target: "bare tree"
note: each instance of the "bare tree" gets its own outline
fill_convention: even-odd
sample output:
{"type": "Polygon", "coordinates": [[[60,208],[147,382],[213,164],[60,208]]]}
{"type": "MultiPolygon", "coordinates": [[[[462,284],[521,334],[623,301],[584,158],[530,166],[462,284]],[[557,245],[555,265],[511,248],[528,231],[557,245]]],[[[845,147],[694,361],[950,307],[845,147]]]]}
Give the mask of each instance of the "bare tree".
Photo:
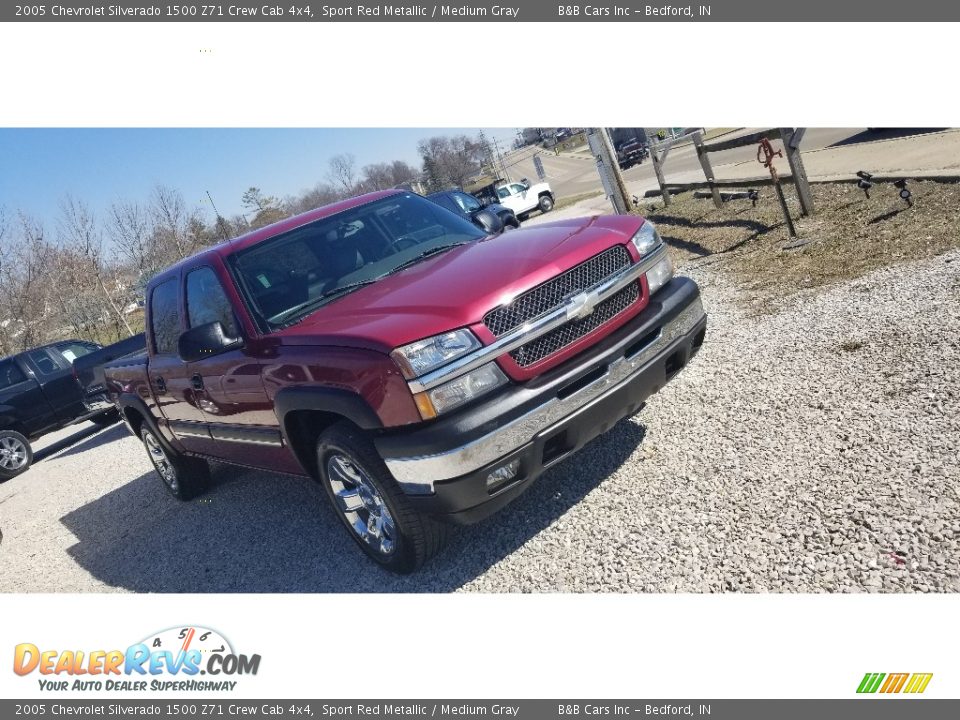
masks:
{"type": "Polygon", "coordinates": [[[312,189],[301,194],[299,197],[286,199],[285,205],[294,213],[305,212],[337,201],[347,197],[345,193],[332,185],[324,183],[320,183],[312,189]]]}
{"type": "Polygon", "coordinates": [[[484,154],[483,144],[479,140],[463,135],[456,136],[435,136],[421,141],[418,147],[424,166],[424,174],[431,189],[437,190],[446,185],[454,185],[462,188],[469,178],[476,174],[480,169],[484,154]]]}
{"type": "Polygon", "coordinates": [[[391,163],[382,162],[364,166],[362,170],[364,189],[370,191],[387,189],[394,186],[392,168],[391,163]]]}
{"type": "Polygon", "coordinates": [[[397,186],[415,181],[420,175],[416,168],[401,160],[396,160],[391,163],[392,186],[397,186]]]}
{"type": "Polygon", "coordinates": [[[174,259],[178,260],[186,257],[190,254],[187,233],[188,213],[182,196],[178,191],[162,185],[157,185],[152,192],[150,207],[156,239],[161,245],[172,250],[174,259]]]}
{"type": "Polygon", "coordinates": [[[4,352],[23,350],[36,345],[46,337],[49,308],[47,273],[49,266],[50,247],[44,236],[42,225],[24,213],[18,211],[15,228],[4,222],[3,256],[0,268],[0,321],[4,327],[4,352]]]}
{"type": "Polygon", "coordinates": [[[94,281],[114,317],[118,336],[121,324],[130,336],[134,334],[122,310],[123,301],[118,302],[115,293],[121,292],[126,288],[116,287],[108,288],[102,254],[103,239],[102,234],[91,211],[86,204],[67,195],[60,203],[60,215],[58,226],[62,247],[66,252],[58,254],[58,257],[73,255],[79,260],[80,271],[75,277],[76,286],[80,289],[90,280],[94,281]]]}
{"type": "Polygon", "coordinates": [[[343,153],[332,156],[329,161],[329,169],[328,176],[332,184],[339,185],[349,195],[355,194],[358,182],[355,157],[349,153],[343,153]]]}
{"type": "Polygon", "coordinates": [[[107,232],[113,244],[120,252],[122,256],[133,268],[143,284],[160,269],[157,254],[152,242],[152,225],[144,208],[135,202],[121,201],[110,205],[107,232]]]}

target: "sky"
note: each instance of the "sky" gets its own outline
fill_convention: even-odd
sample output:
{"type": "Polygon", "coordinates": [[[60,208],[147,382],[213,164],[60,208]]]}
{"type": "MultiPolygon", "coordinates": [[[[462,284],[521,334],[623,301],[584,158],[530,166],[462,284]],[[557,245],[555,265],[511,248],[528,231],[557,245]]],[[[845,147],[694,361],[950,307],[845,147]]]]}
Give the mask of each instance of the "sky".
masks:
{"type": "MultiPolygon", "coordinates": [[[[189,205],[203,208],[212,222],[214,216],[205,192],[209,191],[220,213],[228,218],[242,211],[241,197],[246,188],[257,186],[266,194],[281,197],[298,194],[326,179],[329,157],[339,153],[353,153],[359,167],[376,162],[402,160],[418,167],[417,141],[440,134],[477,134],[481,128],[439,129],[237,129],[67,129],[0,129],[0,205],[9,215],[21,209],[53,228],[61,199],[68,194],[87,203],[97,216],[103,216],[111,203],[120,200],[146,201],[153,187],[160,184],[180,190],[189,205]]],[[[516,128],[485,129],[488,138],[497,137],[502,147],[516,136],[516,128]]]]}

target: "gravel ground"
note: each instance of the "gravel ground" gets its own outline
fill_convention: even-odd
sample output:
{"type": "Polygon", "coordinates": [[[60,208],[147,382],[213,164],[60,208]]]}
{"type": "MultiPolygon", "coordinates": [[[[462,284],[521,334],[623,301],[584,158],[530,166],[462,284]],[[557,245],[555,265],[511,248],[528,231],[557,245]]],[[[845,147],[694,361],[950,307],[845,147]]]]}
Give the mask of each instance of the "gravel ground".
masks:
{"type": "Polygon", "coordinates": [[[449,548],[415,576],[397,579],[364,560],[326,507],[319,488],[306,480],[221,466],[214,468],[214,487],[206,497],[186,505],[169,498],[153,475],[139,443],[122,428],[66,430],[42,441],[47,453],[28,473],[0,485],[0,591],[100,591],[466,591],[775,592],[960,592],[960,250],[943,255],[878,271],[830,287],[800,291],[774,314],[751,313],[714,258],[688,263],[684,270],[700,282],[711,321],[705,346],[695,360],[642,411],[542,477],[532,489],[503,512],[476,527],[458,530],[449,548]]]}

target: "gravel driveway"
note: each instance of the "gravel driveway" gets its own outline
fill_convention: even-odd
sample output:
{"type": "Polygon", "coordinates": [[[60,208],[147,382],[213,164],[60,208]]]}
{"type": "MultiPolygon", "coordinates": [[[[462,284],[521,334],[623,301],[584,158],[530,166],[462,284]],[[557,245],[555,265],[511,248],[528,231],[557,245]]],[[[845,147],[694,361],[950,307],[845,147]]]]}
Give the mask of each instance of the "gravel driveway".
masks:
{"type": "Polygon", "coordinates": [[[776,591],[960,591],[960,251],[880,271],[845,284],[798,295],[794,304],[773,315],[748,315],[710,257],[685,270],[701,283],[711,324],[703,351],[643,410],[541,478],[523,498],[479,526],[458,530],[450,547],[415,576],[397,579],[363,558],[326,507],[319,487],[301,479],[217,465],[210,494],[186,505],[170,499],[152,473],[140,445],[122,426],[73,428],[42,440],[45,456],[26,474],[0,485],[0,590],[34,592],[119,591],[628,591],[651,592],[776,591]]]}

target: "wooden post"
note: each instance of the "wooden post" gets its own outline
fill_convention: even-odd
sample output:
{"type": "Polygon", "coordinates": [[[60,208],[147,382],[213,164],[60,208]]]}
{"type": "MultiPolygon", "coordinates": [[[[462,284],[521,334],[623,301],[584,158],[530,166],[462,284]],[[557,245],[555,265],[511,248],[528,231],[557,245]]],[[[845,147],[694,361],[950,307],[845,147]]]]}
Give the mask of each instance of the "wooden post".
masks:
{"type": "Polygon", "coordinates": [[[714,204],[718,209],[723,207],[723,202],[719,190],[715,184],[715,179],[708,156],[708,152],[704,146],[701,132],[694,132],[693,139],[699,160],[712,193],[714,204]]]}
{"type": "Polygon", "coordinates": [[[780,135],[782,140],[794,183],[801,207],[802,215],[811,216],[814,212],[814,206],[809,184],[803,164],[799,147],[805,128],[780,128],[780,135]]]}
{"type": "Polygon", "coordinates": [[[604,128],[601,131],[601,138],[602,144],[610,161],[610,169],[615,188],[619,195],[624,209],[622,214],[629,214],[631,207],[631,198],[627,189],[619,164],[616,152],[611,141],[610,135],[608,130],[604,128]]]}
{"type": "MultiPolygon", "coordinates": [[[[665,183],[662,167],[662,159],[660,155],[660,145],[650,145],[650,153],[655,173],[661,192],[661,196],[665,206],[669,206],[671,201],[670,195],[665,183]]],[[[663,156],[665,159],[666,152],[663,156]]]]}

